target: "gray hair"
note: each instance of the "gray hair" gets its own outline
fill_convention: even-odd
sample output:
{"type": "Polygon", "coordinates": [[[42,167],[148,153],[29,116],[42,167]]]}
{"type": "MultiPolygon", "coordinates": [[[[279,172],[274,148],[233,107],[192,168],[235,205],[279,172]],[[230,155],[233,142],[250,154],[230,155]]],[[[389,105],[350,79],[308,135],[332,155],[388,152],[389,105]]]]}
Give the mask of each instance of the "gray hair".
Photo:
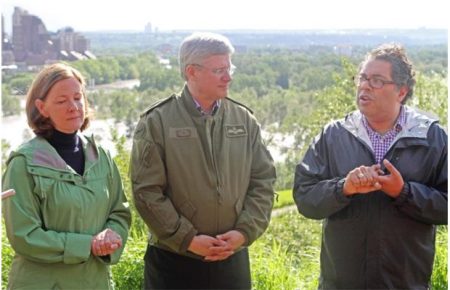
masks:
{"type": "Polygon", "coordinates": [[[202,32],[196,32],[185,38],[181,44],[179,52],[179,56],[180,72],[182,77],[186,80],[185,71],[187,65],[194,64],[199,64],[203,60],[211,55],[230,54],[234,54],[234,48],[230,42],[229,39],[222,35],[214,33],[202,32]]]}
{"type": "Polygon", "coordinates": [[[374,49],[366,55],[365,59],[360,65],[359,69],[361,69],[364,64],[371,60],[382,60],[391,63],[391,76],[397,87],[406,86],[408,87],[408,91],[405,97],[402,102],[402,104],[405,104],[407,100],[411,98],[413,94],[416,81],[412,63],[408,58],[405,50],[401,45],[397,44],[382,44],[382,45],[374,49]]]}

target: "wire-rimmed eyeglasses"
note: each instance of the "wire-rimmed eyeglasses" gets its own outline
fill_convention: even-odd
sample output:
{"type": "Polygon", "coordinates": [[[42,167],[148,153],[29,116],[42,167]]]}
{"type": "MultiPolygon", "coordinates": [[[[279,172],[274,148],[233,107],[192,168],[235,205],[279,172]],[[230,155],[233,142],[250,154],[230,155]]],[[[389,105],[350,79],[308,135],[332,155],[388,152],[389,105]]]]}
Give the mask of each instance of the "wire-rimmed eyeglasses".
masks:
{"type": "Polygon", "coordinates": [[[226,74],[230,75],[231,76],[233,75],[236,69],[236,65],[235,67],[232,63],[230,67],[214,68],[207,67],[199,64],[192,64],[192,65],[206,69],[213,73],[214,75],[218,76],[222,76],[226,74]]]}

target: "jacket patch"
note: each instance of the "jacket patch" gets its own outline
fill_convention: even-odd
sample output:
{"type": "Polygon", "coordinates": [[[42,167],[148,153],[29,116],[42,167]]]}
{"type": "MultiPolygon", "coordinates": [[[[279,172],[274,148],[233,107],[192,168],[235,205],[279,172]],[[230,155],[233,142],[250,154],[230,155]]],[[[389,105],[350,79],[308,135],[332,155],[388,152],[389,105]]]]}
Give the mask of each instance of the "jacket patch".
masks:
{"type": "Polygon", "coordinates": [[[196,138],[198,137],[196,129],[193,127],[185,127],[183,128],[169,128],[169,138],[183,139],[190,138],[196,138]]]}
{"type": "Polygon", "coordinates": [[[227,137],[238,137],[245,136],[248,134],[244,125],[227,125],[226,128],[226,133],[227,137]]]}

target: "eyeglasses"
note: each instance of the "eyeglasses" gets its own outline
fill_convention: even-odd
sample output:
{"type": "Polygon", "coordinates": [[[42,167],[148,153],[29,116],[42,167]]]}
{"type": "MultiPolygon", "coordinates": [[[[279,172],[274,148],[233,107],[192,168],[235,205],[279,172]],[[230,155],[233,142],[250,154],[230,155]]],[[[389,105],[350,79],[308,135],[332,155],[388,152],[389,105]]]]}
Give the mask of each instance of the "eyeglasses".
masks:
{"type": "Polygon", "coordinates": [[[388,81],[381,79],[377,77],[368,78],[366,75],[362,74],[354,77],[353,76],[353,80],[356,86],[360,86],[363,81],[368,81],[370,87],[375,89],[379,89],[383,87],[384,85],[389,84],[395,84],[395,82],[393,81],[388,81]]]}
{"type": "Polygon", "coordinates": [[[215,75],[220,77],[226,75],[224,74],[229,74],[227,75],[232,76],[234,73],[236,69],[236,68],[232,63],[230,67],[216,68],[211,68],[198,64],[192,64],[192,65],[207,69],[215,75]]]}

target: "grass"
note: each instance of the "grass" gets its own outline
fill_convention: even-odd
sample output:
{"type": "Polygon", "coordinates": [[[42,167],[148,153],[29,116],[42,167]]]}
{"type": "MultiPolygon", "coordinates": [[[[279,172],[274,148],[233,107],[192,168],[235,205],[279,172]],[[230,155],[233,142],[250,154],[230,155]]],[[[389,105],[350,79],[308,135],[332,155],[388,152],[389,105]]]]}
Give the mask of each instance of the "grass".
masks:
{"type": "Polygon", "coordinates": [[[292,190],[285,190],[281,191],[277,191],[277,196],[275,197],[274,208],[274,209],[281,208],[286,206],[293,205],[294,203],[292,192],[292,190]]]}
{"type": "MultiPolygon", "coordinates": [[[[253,289],[258,290],[264,290],[317,289],[319,273],[319,261],[321,234],[321,222],[304,218],[294,210],[272,218],[271,224],[265,234],[250,247],[250,255],[252,271],[253,289]]],[[[143,257],[146,249],[147,237],[143,233],[140,237],[131,236],[119,264],[113,266],[112,271],[116,289],[142,289],[143,271],[143,257]]],[[[447,289],[447,249],[448,233],[447,226],[439,226],[436,241],[436,255],[431,284],[431,289],[447,289]]],[[[3,226],[2,228],[2,289],[6,289],[9,269],[12,258],[14,254],[6,238],[3,226]]],[[[279,192],[279,198],[276,204],[283,204],[288,205],[293,203],[290,190],[279,192]]]]}

